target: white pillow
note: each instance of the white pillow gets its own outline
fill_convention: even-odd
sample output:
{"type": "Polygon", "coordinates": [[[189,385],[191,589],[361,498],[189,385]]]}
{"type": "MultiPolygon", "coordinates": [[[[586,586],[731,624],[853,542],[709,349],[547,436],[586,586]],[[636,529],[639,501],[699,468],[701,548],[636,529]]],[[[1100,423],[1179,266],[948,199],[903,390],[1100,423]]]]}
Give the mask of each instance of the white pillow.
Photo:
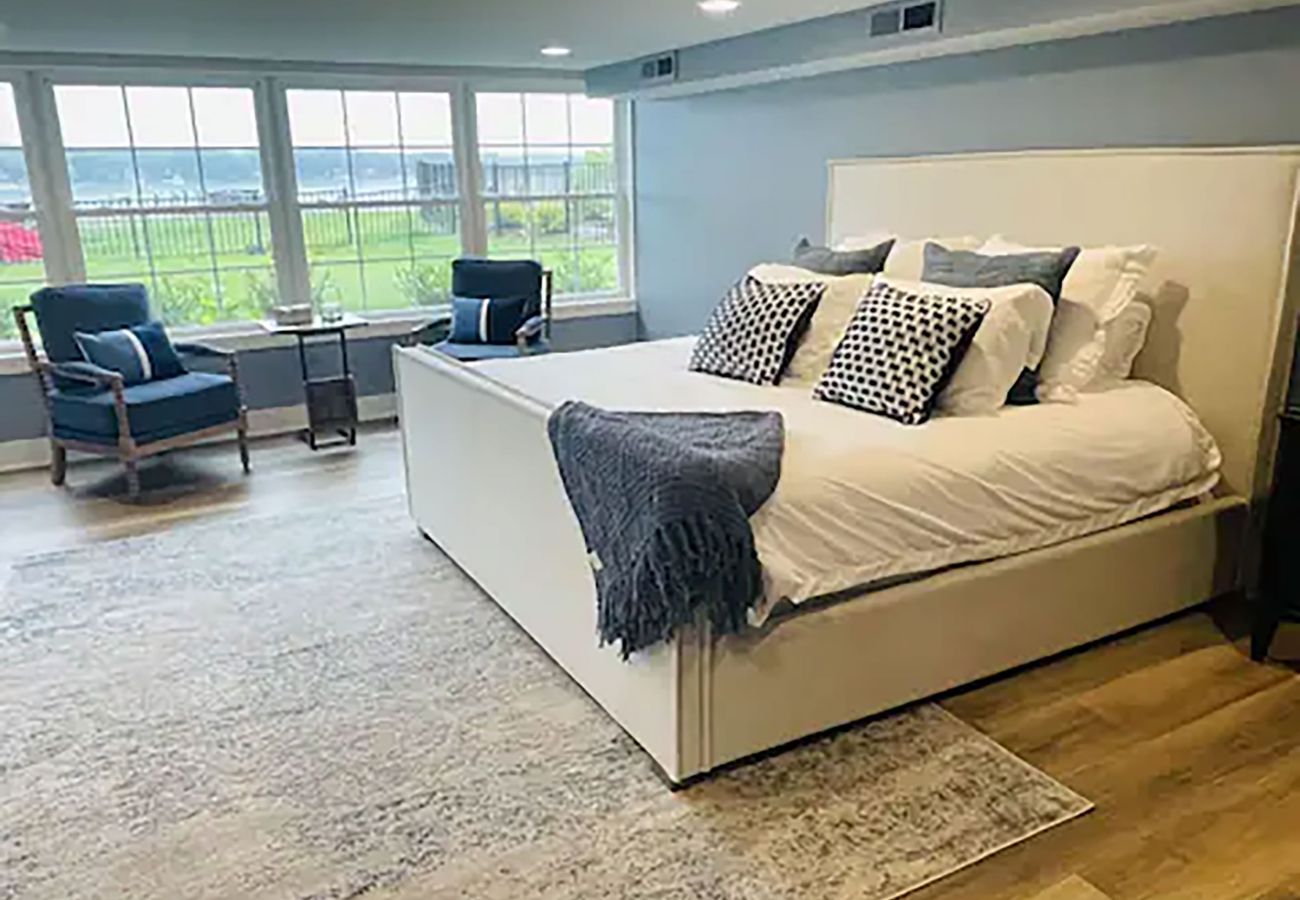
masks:
{"type": "Polygon", "coordinates": [[[1005,405],[1007,394],[1025,369],[1036,366],[1035,349],[1045,345],[1052,318],[1053,306],[1050,295],[1038,285],[1020,284],[997,288],[965,288],[880,277],[878,281],[902,291],[932,296],[990,300],[991,305],[952,379],[939,395],[936,406],[939,410],[956,415],[990,415],[1005,405]]]}
{"type": "Polygon", "coordinates": [[[1096,375],[1086,389],[1090,391],[1103,390],[1114,386],[1131,377],[1134,361],[1144,346],[1152,318],[1152,308],[1141,301],[1132,303],[1122,312],[1104,326],[1106,334],[1105,350],[1096,375]]]}
{"type": "MultiPolygon", "coordinates": [[[[889,277],[917,282],[922,279],[924,267],[924,248],[926,243],[934,242],[953,250],[974,250],[982,243],[979,238],[971,236],[957,236],[914,239],[896,237],[881,274],[889,277]]],[[[834,250],[855,250],[873,247],[894,236],[884,232],[871,235],[849,237],[838,243],[834,250]]]]}
{"type": "Polygon", "coordinates": [[[834,351],[854,314],[861,299],[870,289],[874,276],[868,273],[843,276],[829,276],[791,265],[770,263],[757,265],[748,274],[759,281],[769,283],[823,283],[828,286],[813,316],[808,329],[781,379],[781,383],[815,385],[829,364],[834,351]]]}
{"type": "MultiPolygon", "coordinates": [[[[1044,401],[1071,402],[1096,376],[1104,354],[1106,334],[1103,326],[1124,311],[1133,300],[1156,255],[1155,248],[1142,245],[1130,247],[1108,246],[1082,249],[1064,280],[1061,299],[1053,321],[1047,349],[1039,374],[1038,398],[1044,401]]],[[[1048,247],[1030,247],[1016,244],[996,235],[976,251],[987,256],[1061,249],[1048,247]]]]}

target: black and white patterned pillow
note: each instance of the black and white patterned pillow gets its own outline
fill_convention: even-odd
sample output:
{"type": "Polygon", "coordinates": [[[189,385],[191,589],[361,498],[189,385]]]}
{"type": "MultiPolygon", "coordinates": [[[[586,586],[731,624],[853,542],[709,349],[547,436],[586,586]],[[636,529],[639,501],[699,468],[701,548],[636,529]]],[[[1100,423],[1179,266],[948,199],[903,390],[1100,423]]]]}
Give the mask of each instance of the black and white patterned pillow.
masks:
{"type": "Polygon", "coordinates": [[[937,397],[958,366],[991,304],[986,300],[907,293],[887,284],[876,284],[864,297],[814,391],[815,398],[887,416],[907,425],[921,424],[929,418],[937,397]]]}
{"type": "Polygon", "coordinates": [[[784,372],[827,287],[823,282],[789,283],[767,283],[747,276],[726,294],[715,309],[693,352],[688,369],[766,385],[775,384],[784,372]]]}

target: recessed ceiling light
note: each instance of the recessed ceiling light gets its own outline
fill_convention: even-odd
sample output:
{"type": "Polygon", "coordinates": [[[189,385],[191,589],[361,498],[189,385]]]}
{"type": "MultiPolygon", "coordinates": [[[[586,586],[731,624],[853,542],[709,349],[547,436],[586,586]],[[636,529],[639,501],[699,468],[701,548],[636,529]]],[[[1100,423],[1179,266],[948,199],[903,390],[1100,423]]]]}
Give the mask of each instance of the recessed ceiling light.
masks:
{"type": "Polygon", "coordinates": [[[707,15],[716,16],[722,16],[727,15],[735,11],[741,4],[740,0],[700,0],[697,4],[698,8],[707,15]]]}
{"type": "Polygon", "coordinates": [[[571,55],[572,51],[569,47],[555,45],[542,47],[541,52],[543,56],[559,58],[571,55]]]}

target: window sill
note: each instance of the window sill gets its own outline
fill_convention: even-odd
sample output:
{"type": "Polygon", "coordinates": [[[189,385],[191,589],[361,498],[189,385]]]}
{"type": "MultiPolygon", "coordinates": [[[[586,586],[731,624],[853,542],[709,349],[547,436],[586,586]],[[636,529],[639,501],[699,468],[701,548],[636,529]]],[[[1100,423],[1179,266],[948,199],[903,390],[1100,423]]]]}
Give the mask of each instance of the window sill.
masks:
{"type": "MultiPolygon", "coordinates": [[[[220,348],[239,351],[252,351],[294,346],[294,338],[269,334],[253,323],[232,323],[205,328],[179,329],[173,332],[174,339],[181,341],[201,341],[220,348]]],[[[349,339],[354,340],[388,338],[408,333],[416,327],[450,311],[450,306],[375,315],[366,326],[350,330],[349,339]]],[[[554,302],[553,317],[555,321],[633,314],[636,310],[635,300],[623,297],[600,297],[554,302]]],[[[0,346],[0,376],[26,374],[29,369],[20,345],[15,342],[2,342],[0,346]]]]}

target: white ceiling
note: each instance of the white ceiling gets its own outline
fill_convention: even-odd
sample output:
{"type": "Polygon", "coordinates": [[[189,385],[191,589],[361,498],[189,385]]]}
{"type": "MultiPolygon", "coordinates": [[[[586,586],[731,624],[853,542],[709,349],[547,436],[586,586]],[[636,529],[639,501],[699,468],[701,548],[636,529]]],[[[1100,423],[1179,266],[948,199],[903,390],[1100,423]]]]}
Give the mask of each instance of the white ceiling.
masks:
{"type": "Polygon", "coordinates": [[[136,53],[348,62],[386,62],[449,66],[543,67],[576,70],[861,7],[865,0],[745,0],[740,9],[723,19],[704,16],[691,0],[114,0],[36,0],[0,4],[0,48],[14,51],[136,53]],[[543,44],[560,43],[575,51],[568,59],[547,60],[538,53],[543,44]]]}

